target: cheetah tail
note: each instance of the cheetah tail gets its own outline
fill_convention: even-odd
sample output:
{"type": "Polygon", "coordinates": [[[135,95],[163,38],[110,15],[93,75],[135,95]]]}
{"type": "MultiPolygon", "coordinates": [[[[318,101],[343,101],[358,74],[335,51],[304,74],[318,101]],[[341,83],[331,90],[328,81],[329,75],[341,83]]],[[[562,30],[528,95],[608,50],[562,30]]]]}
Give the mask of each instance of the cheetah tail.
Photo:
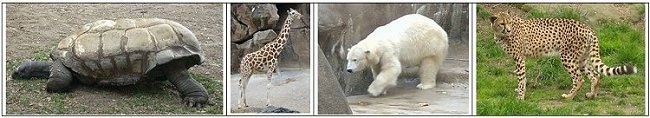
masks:
{"type": "Polygon", "coordinates": [[[607,76],[613,75],[617,75],[632,74],[637,73],[637,69],[635,66],[625,65],[623,66],[609,67],[603,63],[600,57],[599,50],[598,40],[597,39],[589,46],[591,47],[589,57],[591,57],[591,60],[593,65],[597,71],[598,72],[603,74],[607,76]]]}
{"type": "Polygon", "coordinates": [[[27,79],[34,78],[45,79],[49,78],[50,72],[50,67],[51,63],[50,62],[42,61],[28,61],[21,64],[21,65],[16,68],[12,74],[12,78],[15,79],[27,79]]]}

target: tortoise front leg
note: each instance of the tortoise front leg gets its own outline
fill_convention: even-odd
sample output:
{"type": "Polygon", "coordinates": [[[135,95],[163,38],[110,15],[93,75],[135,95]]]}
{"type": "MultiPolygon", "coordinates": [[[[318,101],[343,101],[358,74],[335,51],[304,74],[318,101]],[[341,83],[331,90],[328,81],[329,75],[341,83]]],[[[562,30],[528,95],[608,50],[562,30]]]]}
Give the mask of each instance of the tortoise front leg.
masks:
{"type": "Polygon", "coordinates": [[[57,60],[51,66],[50,71],[50,75],[48,80],[46,83],[46,91],[51,92],[66,92],[70,90],[72,88],[73,78],[71,71],[62,64],[62,62],[57,60]]]}
{"type": "Polygon", "coordinates": [[[178,90],[181,94],[181,96],[183,99],[184,104],[186,104],[191,107],[202,107],[207,103],[208,97],[207,93],[205,88],[195,80],[193,78],[186,69],[182,71],[176,72],[168,72],[167,71],[166,76],[169,80],[178,90]]]}

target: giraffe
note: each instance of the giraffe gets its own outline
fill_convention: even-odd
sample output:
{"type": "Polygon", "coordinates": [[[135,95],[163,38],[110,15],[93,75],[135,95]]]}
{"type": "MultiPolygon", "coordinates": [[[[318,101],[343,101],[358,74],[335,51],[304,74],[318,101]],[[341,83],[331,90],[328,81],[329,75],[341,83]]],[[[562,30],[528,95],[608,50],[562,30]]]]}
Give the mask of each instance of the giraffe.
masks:
{"type": "Polygon", "coordinates": [[[240,73],[241,77],[239,81],[240,97],[238,106],[239,108],[248,107],[246,100],[246,88],[252,74],[258,72],[262,72],[266,71],[267,77],[266,94],[266,98],[267,102],[266,106],[270,106],[270,102],[269,93],[271,85],[271,79],[273,72],[276,72],[278,68],[278,58],[286,43],[288,39],[289,35],[290,25],[294,19],[301,19],[302,15],[294,9],[288,9],[288,15],[280,32],[278,36],[258,50],[254,52],[245,55],[241,61],[240,66],[240,73]]]}

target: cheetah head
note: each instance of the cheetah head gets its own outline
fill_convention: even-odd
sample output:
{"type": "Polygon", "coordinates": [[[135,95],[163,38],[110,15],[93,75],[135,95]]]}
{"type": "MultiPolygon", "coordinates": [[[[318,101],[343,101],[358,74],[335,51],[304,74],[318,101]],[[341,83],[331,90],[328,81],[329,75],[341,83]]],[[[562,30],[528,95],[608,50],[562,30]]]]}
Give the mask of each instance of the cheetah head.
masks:
{"type": "Polygon", "coordinates": [[[490,19],[491,21],[491,26],[494,31],[495,39],[498,38],[500,39],[501,38],[508,36],[510,36],[512,32],[512,22],[513,24],[511,17],[508,13],[503,12],[499,12],[497,13],[492,15],[490,19]]]}

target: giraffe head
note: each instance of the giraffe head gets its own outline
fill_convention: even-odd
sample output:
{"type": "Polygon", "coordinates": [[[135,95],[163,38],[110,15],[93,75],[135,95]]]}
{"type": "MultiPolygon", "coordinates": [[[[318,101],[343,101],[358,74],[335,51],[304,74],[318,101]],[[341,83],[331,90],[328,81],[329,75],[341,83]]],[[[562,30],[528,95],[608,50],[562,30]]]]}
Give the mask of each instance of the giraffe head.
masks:
{"type": "Polygon", "coordinates": [[[292,8],[288,9],[290,10],[287,10],[289,17],[293,19],[301,19],[302,15],[302,14],[292,8]]]}

